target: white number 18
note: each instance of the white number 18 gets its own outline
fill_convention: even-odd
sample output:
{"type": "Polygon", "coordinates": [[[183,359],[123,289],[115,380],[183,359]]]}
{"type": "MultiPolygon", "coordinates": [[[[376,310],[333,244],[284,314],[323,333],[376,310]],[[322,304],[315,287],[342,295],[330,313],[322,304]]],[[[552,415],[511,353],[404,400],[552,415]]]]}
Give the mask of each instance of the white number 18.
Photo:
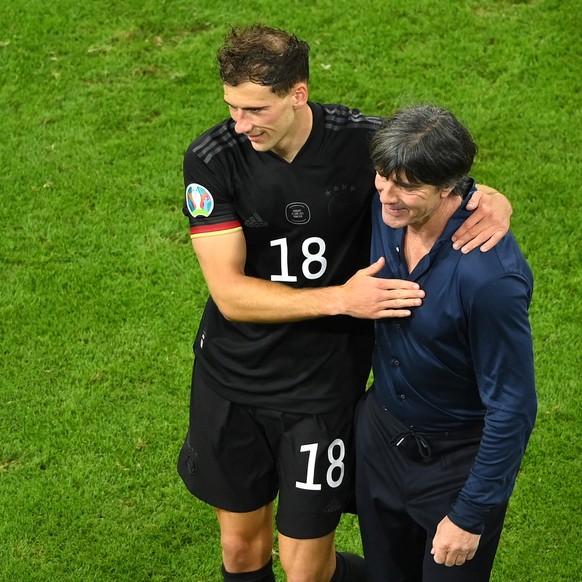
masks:
{"type": "MultiPolygon", "coordinates": [[[[319,237],[308,237],[302,244],[302,252],[305,259],[302,264],[302,271],[305,278],[311,280],[320,278],[324,273],[327,267],[327,260],[324,256],[326,248],[324,240],[319,237]],[[312,273],[310,269],[313,264],[319,265],[319,269],[312,273]],[[316,249],[314,253],[309,250],[312,245],[316,245],[316,249]]],[[[270,247],[280,246],[281,252],[281,275],[271,275],[271,280],[279,282],[297,282],[297,276],[289,274],[288,255],[288,246],[286,237],[270,241],[270,247]]]]}
{"type": "MultiPolygon", "coordinates": [[[[345,466],[343,462],[345,455],[345,447],[344,442],[340,439],[336,439],[328,446],[328,459],[330,463],[326,476],[327,484],[332,488],[337,488],[343,481],[345,470],[345,466]],[[334,477],[335,470],[339,471],[339,475],[334,477]],[[336,448],[338,450],[336,455],[336,448]]],[[[300,446],[300,452],[305,452],[309,453],[306,482],[296,481],[296,487],[300,489],[313,490],[321,490],[321,483],[315,483],[315,465],[318,446],[318,442],[300,446]]]]}

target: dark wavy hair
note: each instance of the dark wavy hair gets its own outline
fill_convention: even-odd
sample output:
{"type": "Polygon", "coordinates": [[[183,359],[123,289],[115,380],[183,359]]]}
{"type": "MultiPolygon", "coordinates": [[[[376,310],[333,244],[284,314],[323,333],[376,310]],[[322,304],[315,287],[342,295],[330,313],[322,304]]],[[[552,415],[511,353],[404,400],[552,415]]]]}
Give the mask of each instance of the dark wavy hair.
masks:
{"type": "Polygon", "coordinates": [[[421,105],[399,110],[383,121],[380,127],[372,137],[370,146],[372,159],[377,172],[385,178],[392,176],[395,181],[401,185],[432,185],[441,188],[453,187],[451,194],[464,195],[470,182],[468,175],[477,151],[477,147],[470,133],[451,112],[433,105],[421,105]]]}
{"type": "Polygon", "coordinates": [[[260,24],[255,24],[246,28],[232,28],[225,38],[223,46],[218,50],[219,73],[224,84],[235,86],[248,81],[269,87],[274,93],[281,96],[288,94],[297,82],[309,82],[309,45],[292,34],[279,29],[267,27],[260,24]]]}

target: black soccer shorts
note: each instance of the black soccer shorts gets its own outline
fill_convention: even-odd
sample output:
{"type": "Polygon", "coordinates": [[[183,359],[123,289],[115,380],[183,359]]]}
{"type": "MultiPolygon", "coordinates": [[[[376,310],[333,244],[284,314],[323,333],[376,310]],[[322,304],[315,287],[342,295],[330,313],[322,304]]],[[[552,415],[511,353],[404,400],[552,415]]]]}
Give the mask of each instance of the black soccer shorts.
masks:
{"type": "Polygon", "coordinates": [[[278,493],[277,528],[282,534],[295,539],[317,538],[328,534],[337,527],[349,493],[353,485],[354,462],[352,425],[353,421],[353,408],[349,406],[332,414],[308,415],[261,409],[231,402],[197,381],[193,389],[190,418],[190,429],[179,456],[178,471],[186,486],[192,494],[212,506],[234,512],[247,512],[256,510],[273,501],[278,493]]]}

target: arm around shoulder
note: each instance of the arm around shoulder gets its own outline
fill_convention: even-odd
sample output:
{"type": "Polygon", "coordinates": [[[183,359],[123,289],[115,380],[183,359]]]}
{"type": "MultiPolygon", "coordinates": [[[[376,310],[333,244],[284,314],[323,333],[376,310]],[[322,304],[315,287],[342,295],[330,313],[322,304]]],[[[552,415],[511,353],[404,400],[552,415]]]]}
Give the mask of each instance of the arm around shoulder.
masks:
{"type": "Polygon", "coordinates": [[[492,248],[507,234],[510,224],[510,220],[513,210],[509,200],[502,194],[488,186],[477,184],[477,188],[467,206],[467,210],[475,211],[470,216],[453,235],[454,248],[464,253],[468,252],[479,247],[482,252],[486,252],[492,248]]]}

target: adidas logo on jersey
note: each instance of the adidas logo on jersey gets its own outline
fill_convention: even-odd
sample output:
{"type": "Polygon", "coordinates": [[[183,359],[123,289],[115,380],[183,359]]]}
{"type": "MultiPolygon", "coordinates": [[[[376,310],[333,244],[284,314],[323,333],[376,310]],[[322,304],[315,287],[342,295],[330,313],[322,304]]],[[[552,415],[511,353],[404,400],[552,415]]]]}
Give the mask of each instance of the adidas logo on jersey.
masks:
{"type": "Polygon", "coordinates": [[[334,498],[327,506],[324,510],[324,514],[325,512],[327,514],[334,513],[341,510],[342,509],[342,505],[334,498]]]}
{"type": "Polygon", "coordinates": [[[258,213],[255,212],[255,213],[248,218],[244,223],[247,227],[251,228],[258,227],[263,227],[268,226],[268,223],[264,221],[263,220],[258,213]]]}

